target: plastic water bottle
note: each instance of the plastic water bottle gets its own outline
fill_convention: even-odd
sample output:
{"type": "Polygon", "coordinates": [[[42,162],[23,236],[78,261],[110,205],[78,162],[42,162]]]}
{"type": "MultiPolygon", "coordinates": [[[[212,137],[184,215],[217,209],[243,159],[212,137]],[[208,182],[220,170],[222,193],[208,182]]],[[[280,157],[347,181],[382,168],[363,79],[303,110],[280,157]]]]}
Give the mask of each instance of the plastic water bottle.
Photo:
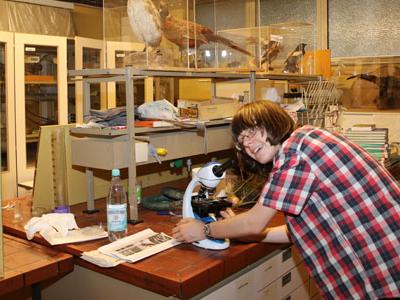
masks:
{"type": "Polygon", "coordinates": [[[120,173],[119,169],[112,169],[112,177],[107,199],[107,218],[108,236],[110,241],[114,241],[121,238],[125,237],[127,233],[127,198],[125,193],[124,188],[120,179],[120,173]]]}

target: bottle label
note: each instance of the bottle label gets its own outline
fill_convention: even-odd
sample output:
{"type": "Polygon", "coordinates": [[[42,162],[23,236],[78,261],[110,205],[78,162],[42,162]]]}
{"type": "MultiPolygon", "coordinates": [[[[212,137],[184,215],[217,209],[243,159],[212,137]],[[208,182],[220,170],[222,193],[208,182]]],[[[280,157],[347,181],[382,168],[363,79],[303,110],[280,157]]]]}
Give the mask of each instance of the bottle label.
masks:
{"type": "Polygon", "coordinates": [[[127,229],[127,205],[125,204],[108,204],[107,207],[107,221],[108,231],[123,231],[127,229]]]}
{"type": "Polygon", "coordinates": [[[139,184],[137,185],[136,186],[136,199],[138,204],[142,203],[141,202],[142,192],[142,188],[140,184],[139,184]]]}

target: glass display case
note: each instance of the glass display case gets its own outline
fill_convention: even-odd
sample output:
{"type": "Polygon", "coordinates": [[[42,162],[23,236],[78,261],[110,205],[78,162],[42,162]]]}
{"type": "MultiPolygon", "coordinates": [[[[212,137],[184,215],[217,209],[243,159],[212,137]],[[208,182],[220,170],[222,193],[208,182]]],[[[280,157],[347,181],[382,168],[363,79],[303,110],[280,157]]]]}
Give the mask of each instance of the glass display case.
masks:
{"type": "MultiPolygon", "coordinates": [[[[135,81],[133,90],[134,94],[135,104],[140,105],[145,102],[145,79],[139,79],[135,81]]],[[[126,106],[126,93],[125,82],[115,82],[115,102],[116,100],[115,107],[122,106],[126,106]]],[[[115,58],[115,68],[124,68],[124,59],[136,51],[130,51],[116,50],[114,60],[115,58]]]]}
{"type": "Polygon", "coordinates": [[[400,110],[400,58],[395,56],[387,56],[385,57],[350,57],[336,58],[332,59],[332,74],[337,86],[342,92],[341,101],[344,107],[349,109],[373,111],[400,110]]]}
{"type": "Polygon", "coordinates": [[[142,51],[131,53],[124,58],[124,65],[142,68],[158,69],[189,68],[199,69],[212,68],[255,68],[254,61],[255,57],[254,46],[245,39],[232,40],[217,33],[221,30],[234,29],[252,26],[259,23],[259,18],[256,9],[259,0],[232,1],[212,0],[214,1],[186,0],[163,1],[159,0],[131,0],[121,2],[117,0],[104,0],[104,38],[106,42],[112,41],[117,42],[137,42],[143,45],[142,51]]]}
{"type": "MultiPolygon", "coordinates": [[[[107,61],[107,68],[121,68],[125,67],[125,61],[128,57],[132,57],[137,53],[142,53],[143,51],[144,45],[140,43],[130,42],[112,42],[110,41],[106,43],[107,61]]],[[[107,82],[107,98],[108,108],[111,108],[126,105],[125,82],[107,82]]],[[[134,89],[135,104],[139,105],[149,100],[153,100],[153,95],[152,80],[143,79],[139,79],[134,82],[134,89]]]]}
{"type": "MultiPolygon", "coordinates": [[[[262,53],[261,57],[265,57],[265,70],[269,72],[276,73],[307,75],[315,74],[315,58],[316,40],[313,31],[313,25],[305,22],[288,22],[286,23],[273,24],[264,29],[261,34],[262,40],[261,44],[262,53]],[[273,53],[277,47],[277,54],[273,53]]],[[[263,63],[263,58],[259,63],[263,63]]]]}
{"type": "MultiPolygon", "coordinates": [[[[241,59],[234,60],[236,65],[240,66],[253,64],[255,68],[274,74],[311,75],[316,73],[315,67],[316,59],[316,40],[313,34],[313,28],[312,24],[304,22],[287,22],[266,26],[252,27],[223,30],[219,31],[218,34],[238,43],[246,41],[248,49],[255,55],[252,61],[241,59]]],[[[225,65],[233,64],[233,61],[225,60],[225,65]]]]}

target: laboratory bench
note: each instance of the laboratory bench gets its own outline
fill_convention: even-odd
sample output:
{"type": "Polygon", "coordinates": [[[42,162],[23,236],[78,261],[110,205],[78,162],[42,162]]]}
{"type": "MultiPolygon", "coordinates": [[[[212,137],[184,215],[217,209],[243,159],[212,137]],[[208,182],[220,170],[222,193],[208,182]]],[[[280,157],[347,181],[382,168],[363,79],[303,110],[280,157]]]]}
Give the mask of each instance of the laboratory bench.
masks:
{"type": "MultiPolygon", "coordinates": [[[[201,294],[207,294],[211,287],[220,285],[226,280],[242,273],[258,262],[274,256],[289,248],[289,244],[245,243],[233,241],[228,249],[220,251],[200,249],[190,244],[182,244],[135,263],[124,263],[112,268],[102,268],[83,260],[79,258],[82,252],[93,250],[110,242],[107,238],[86,242],[53,246],[50,245],[37,233],[32,241],[48,247],[54,250],[73,255],[75,264],[82,268],[116,279],[166,297],[175,297],[185,299],[193,298],[201,294]]],[[[132,234],[150,227],[154,231],[171,234],[173,228],[180,218],[151,211],[139,207],[139,217],[144,222],[134,225],[129,225],[128,234],[132,234]]],[[[3,210],[3,228],[5,233],[21,238],[26,238],[23,226],[31,217],[31,210],[32,202],[29,196],[17,199],[22,205],[23,221],[18,223],[13,222],[13,210],[3,210]]],[[[99,209],[99,213],[89,214],[82,213],[86,207],[85,203],[72,206],[70,211],[75,214],[75,218],[79,227],[106,224],[105,199],[95,200],[95,206],[99,209]]],[[[144,189],[143,194],[157,194],[160,190],[162,185],[144,189]]],[[[282,214],[278,214],[272,221],[271,226],[276,226],[284,223],[284,218],[282,214]]],[[[185,181],[180,180],[170,185],[175,187],[182,188],[187,185],[185,181]]]]}
{"type": "Polygon", "coordinates": [[[31,287],[32,299],[41,299],[41,283],[51,279],[65,275],[70,272],[72,272],[74,267],[73,256],[27,240],[7,234],[3,234],[4,252],[4,277],[0,278],[0,297],[4,297],[8,294],[13,293],[24,293],[24,288],[31,287]]]}

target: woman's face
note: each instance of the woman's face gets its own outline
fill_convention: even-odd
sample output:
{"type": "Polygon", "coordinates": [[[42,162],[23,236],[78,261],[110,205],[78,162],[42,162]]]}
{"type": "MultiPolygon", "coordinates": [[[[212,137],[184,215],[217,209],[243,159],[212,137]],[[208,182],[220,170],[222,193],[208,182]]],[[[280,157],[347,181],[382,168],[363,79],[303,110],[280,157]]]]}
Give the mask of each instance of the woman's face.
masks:
{"type": "Polygon", "coordinates": [[[247,129],[241,132],[238,138],[238,142],[241,148],[252,158],[261,164],[265,164],[271,161],[277,152],[279,151],[280,145],[271,145],[269,141],[267,141],[267,134],[265,129],[257,128],[253,129],[247,129]]]}

